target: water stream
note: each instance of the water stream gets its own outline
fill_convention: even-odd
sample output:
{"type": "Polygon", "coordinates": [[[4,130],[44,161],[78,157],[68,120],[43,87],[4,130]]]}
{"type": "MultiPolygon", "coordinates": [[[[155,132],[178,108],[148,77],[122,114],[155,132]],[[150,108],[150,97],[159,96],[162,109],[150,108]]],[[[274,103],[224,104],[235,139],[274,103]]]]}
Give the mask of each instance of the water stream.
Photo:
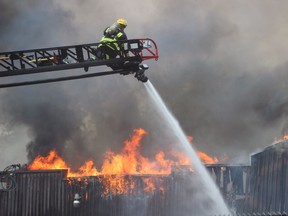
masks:
{"type": "MultiPolygon", "coordinates": [[[[145,84],[146,89],[151,99],[155,102],[156,108],[161,115],[163,115],[163,118],[171,128],[171,130],[175,135],[182,147],[185,152],[191,159],[193,164],[193,168],[200,178],[202,183],[201,188],[202,191],[205,197],[206,195],[209,202],[213,202],[213,209],[212,213],[215,215],[218,214],[225,215],[229,214],[229,211],[221,195],[219,190],[211,176],[206,169],[199,158],[188,139],[183,130],[176,119],[168,109],[160,96],[157,91],[149,80],[145,84]]],[[[207,212],[208,215],[212,212],[207,212]]]]}

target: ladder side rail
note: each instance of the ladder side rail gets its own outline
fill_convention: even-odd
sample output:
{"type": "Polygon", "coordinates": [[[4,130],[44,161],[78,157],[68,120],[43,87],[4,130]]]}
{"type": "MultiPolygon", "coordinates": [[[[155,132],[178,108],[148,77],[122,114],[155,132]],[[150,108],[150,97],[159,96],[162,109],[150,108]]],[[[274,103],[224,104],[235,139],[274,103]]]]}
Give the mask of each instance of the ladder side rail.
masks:
{"type": "MultiPolygon", "coordinates": [[[[58,53],[57,57],[58,59],[61,55],[61,49],[58,48],[57,51],[57,55],[58,53]]],[[[58,63],[59,65],[59,60],[57,61],[58,63]]]]}
{"type": "Polygon", "coordinates": [[[10,59],[8,55],[6,54],[7,55],[0,56],[0,61],[3,60],[9,60],[10,59]]]}
{"type": "Polygon", "coordinates": [[[143,46],[143,50],[140,54],[143,59],[144,60],[155,59],[157,61],[159,57],[158,53],[158,49],[157,44],[153,40],[149,38],[144,38],[146,39],[139,39],[141,42],[143,46]]]}
{"type": "Polygon", "coordinates": [[[79,57],[78,55],[82,55],[81,58],[83,58],[84,59],[79,59],[79,62],[81,62],[85,61],[90,60],[93,54],[92,51],[93,53],[93,48],[86,45],[81,45],[78,47],[78,53],[76,50],[76,54],[78,59],[79,57]],[[80,53],[79,53],[80,51],[82,52],[80,53]],[[80,49],[81,46],[81,50],[80,49]]]}
{"type": "Polygon", "coordinates": [[[20,82],[8,83],[4,83],[0,84],[0,88],[7,88],[12,87],[23,86],[39,84],[56,82],[72,80],[78,79],[89,78],[94,77],[111,75],[116,74],[124,74],[130,72],[124,69],[120,69],[118,70],[107,71],[101,72],[91,73],[79,75],[70,76],[54,78],[37,80],[20,82]]]}
{"type": "Polygon", "coordinates": [[[158,50],[155,42],[150,39],[132,39],[127,41],[113,42],[119,44],[120,51],[119,55],[115,59],[111,59],[111,62],[106,60],[93,60],[92,64],[90,57],[96,55],[95,51],[100,43],[92,43],[81,45],[67,46],[39,49],[19,51],[0,53],[0,70],[5,69],[4,71],[0,71],[0,77],[7,76],[17,75],[40,72],[61,70],[77,68],[83,67],[79,63],[88,63],[83,66],[92,66],[116,64],[130,62],[134,64],[138,64],[147,59],[158,59],[158,50]],[[69,62],[70,66],[65,66],[66,63],[63,60],[66,54],[76,62],[69,62]],[[147,46],[143,45],[145,41],[150,41],[151,45],[147,46]],[[126,53],[132,54],[127,56],[126,53]],[[148,55],[144,53],[148,51],[148,55]],[[12,74],[8,74],[9,71],[12,74]]]}
{"type": "Polygon", "coordinates": [[[14,53],[9,56],[7,56],[0,58],[0,60],[2,63],[1,65],[8,70],[11,71],[20,69],[21,63],[20,65],[20,61],[17,61],[20,59],[23,54],[23,53],[16,52],[14,53]],[[19,64],[19,68],[18,66],[19,64]],[[17,63],[18,62],[18,65],[17,63]]]}
{"type": "Polygon", "coordinates": [[[30,62],[35,64],[37,68],[40,67],[48,66],[53,65],[53,61],[51,61],[55,58],[52,55],[45,50],[37,50],[39,51],[35,51],[35,58],[34,60],[30,60],[30,62]]]}
{"type": "Polygon", "coordinates": [[[15,62],[13,62],[18,60],[17,59],[19,58],[15,58],[15,60],[14,60],[12,56],[12,59],[10,55],[10,57],[11,65],[13,70],[18,69],[20,69],[15,66],[15,62]]]}
{"type": "Polygon", "coordinates": [[[33,54],[25,56],[25,58],[29,60],[28,62],[31,63],[29,61],[35,60],[34,59],[34,52],[33,54]]]}
{"type": "Polygon", "coordinates": [[[35,49],[35,55],[36,53],[35,58],[36,63],[37,61],[37,66],[39,62],[40,62],[45,58],[47,58],[47,56],[45,56],[45,54],[43,50],[38,50],[36,51],[35,49]]]}
{"type": "Polygon", "coordinates": [[[23,53],[34,53],[34,52],[46,50],[47,51],[51,51],[59,49],[69,49],[80,45],[83,46],[97,46],[101,43],[97,42],[99,43],[91,43],[74,45],[66,46],[62,46],[46,48],[29,49],[20,51],[12,51],[4,52],[0,52],[0,59],[1,61],[1,56],[10,58],[10,55],[14,54],[23,53]]]}
{"type": "Polygon", "coordinates": [[[23,64],[23,62],[30,66],[30,67],[34,68],[37,67],[33,65],[29,62],[30,61],[31,61],[29,58],[30,57],[25,57],[29,60],[28,62],[26,59],[22,58],[19,59],[20,64],[21,68],[22,69],[26,68],[25,64],[23,64]]]}
{"type": "MultiPolygon", "coordinates": [[[[76,61],[80,60],[76,58],[75,59],[76,53],[70,50],[74,48],[77,46],[61,46],[63,47],[48,48],[31,50],[19,51],[0,53],[0,58],[1,66],[8,71],[20,70],[21,69],[27,68],[44,67],[44,66],[40,64],[45,60],[49,62],[51,63],[49,64],[65,64],[62,62],[63,58],[61,58],[61,52],[64,48],[69,50],[72,53],[68,55],[76,61]],[[54,59],[55,55],[50,53],[51,52],[58,53],[58,56],[55,56],[61,61],[56,61],[56,59],[54,59]],[[28,56],[34,56],[32,57],[26,57],[28,56]],[[28,60],[25,59],[27,58],[28,60]]],[[[98,44],[96,43],[92,43],[85,46],[91,45],[95,46],[98,44]]],[[[0,72],[4,72],[5,70],[4,71],[0,71],[0,72]]]]}
{"type": "Polygon", "coordinates": [[[97,47],[92,46],[94,45],[88,46],[90,45],[84,45],[83,48],[85,50],[87,50],[87,53],[93,54],[94,51],[96,51],[97,47]]]}
{"type": "MultiPolygon", "coordinates": [[[[68,57],[74,60],[76,62],[69,62],[69,64],[72,64],[86,61],[90,58],[90,54],[93,51],[89,52],[88,49],[84,46],[86,45],[78,45],[75,47],[71,47],[71,48],[66,50],[67,57],[68,57]]],[[[64,59],[63,59],[61,60],[66,60],[64,59]]]]}
{"type": "Polygon", "coordinates": [[[37,53],[39,52],[35,51],[34,54],[34,58],[36,59],[34,59],[36,63],[35,62],[36,66],[40,63],[38,61],[38,57],[37,53]]]}
{"type": "Polygon", "coordinates": [[[12,72],[10,71],[5,71],[0,73],[0,77],[5,77],[9,76],[22,75],[32,74],[44,72],[51,72],[63,70],[80,68],[98,66],[105,66],[115,64],[122,64],[128,60],[132,62],[136,62],[140,63],[141,61],[142,60],[137,57],[131,57],[127,58],[118,58],[106,60],[86,61],[85,62],[70,64],[62,64],[50,66],[36,67],[37,68],[22,69],[16,70],[12,72]]]}
{"type": "Polygon", "coordinates": [[[50,56],[48,57],[53,57],[53,55],[52,55],[48,52],[45,50],[43,50],[43,54],[45,57],[50,56]],[[47,56],[45,56],[46,53],[47,56]]]}
{"type": "Polygon", "coordinates": [[[157,61],[159,57],[158,53],[158,49],[156,44],[153,40],[149,39],[148,38],[148,42],[152,42],[153,46],[152,44],[151,47],[146,47],[146,48],[145,50],[149,52],[147,53],[149,53],[153,56],[146,56],[146,58],[144,57],[146,59],[153,59],[153,58],[157,61]]]}
{"type": "Polygon", "coordinates": [[[43,59],[42,60],[48,60],[48,61],[52,59],[49,59],[55,57],[50,53],[45,50],[41,50],[41,51],[36,52],[42,56],[39,58],[40,61],[42,57],[43,59]]]}
{"type": "MultiPolygon", "coordinates": [[[[71,49],[67,49],[67,55],[73,59],[78,62],[78,60],[79,59],[75,58],[76,54],[76,52],[73,52],[71,49]]],[[[72,63],[71,62],[71,64],[72,64],[72,63]]]]}
{"type": "Polygon", "coordinates": [[[152,59],[156,59],[157,57],[156,58],[157,55],[158,54],[149,48],[144,49],[149,53],[152,55],[150,56],[145,55],[142,51],[141,55],[144,60],[152,59]]]}
{"type": "Polygon", "coordinates": [[[91,59],[93,57],[90,55],[94,55],[93,52],[94,51],[96,51],[90,46],[85,46],[85,45],[81,48],[83,48],[84,51],[85,49],[87,56],[87,60],[91,59]]]}
{"type": "Polygon", "coordinates": [[[10,69],[10,67],[5,65],[4,64],[0,62],[0,65],[5,68],[7,68],[5,69],[9,71],[10,69]]]}
{"type": "MultiPolygon", "coordinates": [[[[143,47],[139,39],[130,39],[132,40],[128,40],[124,42],[123,43],[122,49],[125,50],[122,52],[128,52],[129,54],[133,54],[133,57],[137,57],[141,58],[141,60],[142,62],[141,53],[143,49],[143,47]]],[[[129,56],[130,58],[130,55],[129,56]]]]}
{"type": "Polygon", "coordinates": [[[52,54],[47,52],[48,51],[43,50],[45,51],[43,52],[49,56],[48,61],[49,61],[53,64],[56,64],[55,58],[55,54],[56,50],[53,51],[53,56],[52,54]]]}
{"type": "Polygon", "coordinates": [[[1,60],[4,62],[8,65],[10,66],[10,71],[11,71],[15,70],[20,69],[16,67],[14,63],[14,60],[11,59],[11,61],[10,59],[11,63],[6,60],[1,60]]]}

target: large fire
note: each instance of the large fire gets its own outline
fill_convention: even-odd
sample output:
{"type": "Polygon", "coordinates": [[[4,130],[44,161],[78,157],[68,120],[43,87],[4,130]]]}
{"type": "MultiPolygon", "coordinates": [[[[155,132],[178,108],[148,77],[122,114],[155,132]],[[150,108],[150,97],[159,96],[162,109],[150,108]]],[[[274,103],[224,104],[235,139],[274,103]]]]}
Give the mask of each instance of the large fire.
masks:
{"type": "MultiPolygon", "coordinates": [[[[176,151],[170,152],[159,151],[152,160],[143,156],[140,151],[141,143],[142,138],[148,133],[143,129],[139,128],[134,130],[132,137],[124,142],[124,146],[119,154],[110,150],[105,153],[105,158],[100,169],[96,168],[92,160],[87,160],[76,172],[72,172],[71,169],[64,159],[59,156],[55,150],[51,150],[47,156],[38,155],[28,166],[28,170],[38,170],[61,169],[67,169],[68,171],[67,177],[101,176],[104,175],[104,179],[106,184],[109,189],[118,188],[112,193],[125,193],[124,186],[123,178],[117,178],[117,176],[130,175],[153,175],[151,174],[166,175],[171,174],[172,168],[191,165],[191,160],[185,153],[176,151]]],[[[219,159],[210,157],[210,156],[202,152],[197,152],[198,155],[203,162],[204,163],[217,163],[219,159]]],[[[142,180],[146,185],[146,190],[151,191],[155,190],[155,185],[148,179],[146,178],[142,180]]],[[[129,190],[134,187],[130,180],[129,190]]],[[[191,136],[189,139],[192,140],[191,136]]]]}

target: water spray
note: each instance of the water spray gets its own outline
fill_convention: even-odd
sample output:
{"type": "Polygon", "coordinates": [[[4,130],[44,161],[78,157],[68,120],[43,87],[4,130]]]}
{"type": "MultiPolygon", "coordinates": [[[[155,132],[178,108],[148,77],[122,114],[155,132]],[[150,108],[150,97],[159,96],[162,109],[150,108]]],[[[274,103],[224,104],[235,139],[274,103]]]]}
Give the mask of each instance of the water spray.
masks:
{"type": "MultiPolygon", "coordinates": [[[[230,213],[224,201],[220,192],[212,178],[206,169],[201,162],[195,151],[186,136],[183,130],[176,119],[168,109],[161,97],[156,90],[149,80],[145,85],[147,92],[154,102],[158,111],[166,122],[170,126],[171,130],[179,141],[182,147],[190,158],[191,158],[193,163],[193,167],[201,179],[203,184],[203,193],[207,196],[207,200],[212,200],[214,205],[213,214],[226,215],[230,213]]],[[[208,214],[212,214],[210,211],[208,214]]]]}

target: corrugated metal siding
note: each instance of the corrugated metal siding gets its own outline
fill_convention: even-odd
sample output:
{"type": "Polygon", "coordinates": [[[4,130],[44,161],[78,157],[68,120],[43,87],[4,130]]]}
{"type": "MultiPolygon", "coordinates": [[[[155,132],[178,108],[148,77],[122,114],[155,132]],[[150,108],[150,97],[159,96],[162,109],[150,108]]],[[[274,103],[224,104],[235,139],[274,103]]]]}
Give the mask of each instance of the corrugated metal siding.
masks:
{"type": "MultiPolygon", "coordinates": [[[[67,170],[55,170],[51,171],[18,171],[15,173],[16,177],[17,187],[9,192],[0,190],[0,216],[52,216],[64,215],[75,216],[97,215],[106,216],[127,216],[131,215],[144,216],[162,216],[176,216],[187,215],[187,211],[191,215],[197,215],[200,206],[193,199],[194,194],[197,194],[199,186],[195,185],[191,187],[191,177],[194,182],[197,181],[194,175],[188,172],[174,172],[170,175],[159,175],[135,176],[131,175],[123,176],[128,186],[135,182],[137,190],[126,188],[128,192],[126,195],[115,195],[111,193],[107,195],[103,195],[103,181],[106,176],[88,177],[85,180],[79,181],[75,178],[66,179],[67,170]],[[143,182],[145,178],[151,179],[156,185],[156,191],[153,193],[148,193],[143,190],[145,186],[143,182]],[[81,206],[78,208],[73,207],[73,202],[75,193],[79,193],[82,197],[81,202],[81,206]]],[[[251,157],[251,167],[245,166],[210,165],[208,169],[213,176],[227,202],[231,202],[227,199],[227,195],[240,202],[229,205],[236,207],[236,213],[257,213],[288,212],[288,143],[284,142],[267,148],[251,157]],[[228,190],[232,184],[232,190],[228,190]]]]}
{"type": "MultiPolygon", "coordinates": [[[[151,175],[135,176],[131,175],[121,176],[114,176],[125,180],[127,193],[118,195],[113,194],[111,189],[109,194],[104,195],[103,181],[105,180],[105,176],[87,177],[80,181],[76,178],[65,178],[66,174],[66,170],[42,171],[37,172],[33,171],[20,172],[16,173],[17,186],[15,190],[8,192],[0,192],[0,215],[13,215],[28,216],[51,215],[56,216],[60,215],[79,216],[97,215],[122,216],[154,216],[175,216],[198,215],[203,212],[207,211],[208,206],[203,204],[198,202],[198,197],[202,192],[199,186],[201,185],[200,179],[192,173],[184,169],[180,171],[175,171],[170,175],[151,175]],[[145,185],[143,180],[148,179],[155,184],[156,189],[153,193],[144,191],[145,185]],[[80,208],[73,207],[74,196],[77,192],[82,198],[80,208]],[[135,184],[135,189],[130,188],[131,184],[135,184]]],[[[215,172],[218,183],[222,185],[222,191],[227,191],[227,184],[232,183],[242,191],[242,181],[235,180],[235,173],[242,174],[242,167],[227,167],[224,170],[222,166],[214,166],[209,169],[215,172]]]]}
{"type": "Polygon", "coordinates": [[[127,189],[128,193],[124,195],[123,194],[115,195],[113,194],[103,195],[103,185],[102,183],[104,176],[90,177],[87,178],[88,184],[81,188],[77,182],[66,186],[67,203],[66,210],[66,215],[76,216],[97,215],[122,216],[137,215],[167,215],[166,211],[169,206],[168,201],[162,192],[159,188],[153,193],[144,192],[143,178],[152,178],[154,182],[161,181],[165,188],[169,188],[170,180],[169,176],[131,176],[121,176],[125,181],[127,185],[127,189]],[[73,207],[73,201],[75,193],[79,193],[82,197],[81,201],[81,205],[78,209],[73,207]],[[136,183],[135,187],[137,190],[133,189],[129,190],[129,186],[131,182],[136,183]]]}
{"type": "Polygon", "coordinates": [[[11,216],[19,215],[20,216],[43,215],[61,215],[61,210],[65,203],[65,193],[63,190],[63,179],[66,175],[67,171],[65,170],[60,170],[56,171],[49,171],[41,172],[43,171],[33,172],[19,172],[15,173],[16,177],[17,187],[13,190],[6,192],[0,192],[0,215],[11,216]]]}
{"type": "Polygon", "coordinates": [[[103,180],[104,176],[88,177],[79,181],[75,178],[65,179],[66,174],[66,170],[56,170],[52,171],[24,171],[16,173],[16,179],[17,185],[16,189],[10,191],[0,192],[0,215],[3,216],[41,216],[59,216],[67,215],[72,216],[101,215],[117,216],[140,215],[168,215],[167,210],[171,204],[171,200],[168,199],[169,195],[169,189],[171,185],[171,176],[162,175],[152,176],[122,176],[121,178],[125,179],[128,188],[132,181],[136,183],[137,190],[132,189],[125,195],[112,195],[114,194],[103,195],[103,180]],[[150,178],[157,186],[157,182],[167,190],[164,194],[162,188],[158,187],[155,192],[151,193],[144,191],[143,179],[150,178]],[[78,208],[73,207],[73,202],[75,193],[79,193],[82,197],[81,202],[81,206],[78,208]]]}
{"type": "Polygon", "coordinates": [[[249,172],[249,191],[246,195],[245,202],[245,213],[258,212],[288,212],[288,146],[288,142],[282,142],[275,145],[268,147],[261,152],[260,152],[251,156],[251,172],[249,172]]]}

